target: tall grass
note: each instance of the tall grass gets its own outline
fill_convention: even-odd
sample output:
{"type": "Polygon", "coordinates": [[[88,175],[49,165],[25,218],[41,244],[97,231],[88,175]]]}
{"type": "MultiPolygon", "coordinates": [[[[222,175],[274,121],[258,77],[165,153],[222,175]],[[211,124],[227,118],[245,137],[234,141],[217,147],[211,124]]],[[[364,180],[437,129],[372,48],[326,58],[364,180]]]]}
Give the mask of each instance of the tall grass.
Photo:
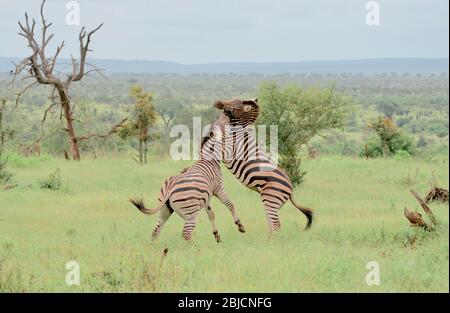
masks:
{"type": "Polygon", "coordinates": [[[182,220],[175,214],[170,218],[157,241],[150,241],[150,235],[157,218],[143,215],[126,202],[129,197],[143,196],[150,207],[154,205],[161,183],[191,162],[160,161],[140,167],[130,160],[112,158],[71,162],[48,158],[41,160],[18,160],[11,162],[17,188],[0,193],[0,291],[144,291],[148,292],[183,291],[281,291],[296,292],[304,291],[417,292],[430,291],[449,292],[448,205],[431,206],[441,224],[434,234],[411,228],[403,215],[404,206],[420,209],[408,189],[413,188],[423,195],[430,187],[433,171],[439,184],[448,189],[448,159],[436,163],[412,159],[384,159],[368,160],[325,156],[316,160],[305,160],[303,164],[308,172],[305,184],[295,191],[297,201],[314,208],[317,218],[310,231],[302,231],[307,220],[289,203],[280,210],[282,230],[269,241],[264,213],[258,194],[243,187],[224,169],[225,185],[247,230],[244,235],[238,232],[227,209],[214,199],[212,204],[223,243],[215,242],[206,213],[201,214],[194,236],[195,243],[187,243],[181,238],[182,220]],[[67,286],[65,263],[71,260],[79,261],[82,281],[79,286],[67,286]],[[41,190],[38,182],[54,172],[59,167],[64,191],[41,190]],[[380,263],[381,281],[380,286],[368,286],[365,281],[366,265],[370,260],[380,263]],[[164,249],[169,249],[164,258],[164,249]]]}

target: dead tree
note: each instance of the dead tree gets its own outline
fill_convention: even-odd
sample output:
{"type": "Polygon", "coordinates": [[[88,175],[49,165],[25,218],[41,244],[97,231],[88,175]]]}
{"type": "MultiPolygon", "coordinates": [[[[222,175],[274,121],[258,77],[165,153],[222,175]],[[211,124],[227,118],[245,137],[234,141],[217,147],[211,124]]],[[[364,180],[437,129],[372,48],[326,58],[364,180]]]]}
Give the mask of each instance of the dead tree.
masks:
{"type": "Polygon", "coordinates": [[[19,97],[31,88],[37,85],[49,85],[53,87],[50,98],[51,102],[49,106],[45,111],[42,121],[42,126],[45,121],[47,115],[55,106],[61,108],[61,115],[65,122],[65,127],[64,129],[67,133],[71,158],[75,160],[80,160],[79,141],[87,139],[91,136],[82,136],[78,137],[73,124],[74,118],[73,106],[69,95],[69,88],[72,83],[79,81],[85,76],[92,72],[98,72],[102,70],[86,63],[87,54],[92,51],[89,47],[93,34],[101,28],[103,23],[91,31],[87,31],[85,27],[82,27],[79,36],[79,51],[80,55],[78,60],[71,56],[71,72],[64,75],[64,78],[57,76],[55,68],[57,62],[57,58],[64,46],[64,40],[56,48],[56,50],[52,56],[48,56],[46,49],[48,44],[54,35],[52,34],[48,35],[48,31],[52,23],[48,23],[44,16],[44,8],[45,0],[43,0],[40,9],[40,13],[42,28],[41,40],[39,41],[35,33],[36,27],[36,21],[33,19],[30,20],[27,13],[25,13],[25,22],[18,22],[20,29],[19,35],[25,38],[32,53],[30,56],[22,60],[16,67],[14,78],[22,72],[28,73],[23,79],[32,79],[31,83],[18,93],[16,101],[16,106],[19,102],[19,97]],[[86,66],[90,66],[89,70],[86,66]]]}

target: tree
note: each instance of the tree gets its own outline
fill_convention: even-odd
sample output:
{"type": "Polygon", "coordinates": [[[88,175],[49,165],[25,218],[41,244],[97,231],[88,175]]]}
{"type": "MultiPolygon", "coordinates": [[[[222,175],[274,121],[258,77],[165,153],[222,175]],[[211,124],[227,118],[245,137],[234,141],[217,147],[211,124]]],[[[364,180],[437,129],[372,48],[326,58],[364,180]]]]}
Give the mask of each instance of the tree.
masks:
{"type": "Polygon", "coordinates": [[[57,64],[57,59],[64,46],[64,41],[57,47],[53,56],[47,56],[46,48],[54,35],[46,35],[52,23],[48,23],[44,16],[44,8],[45,0],[43,0],[40,8],[40,12],[42,28],[41,40],[39,41],[35,34],[36,22],[33,18],[30,22],[27,12],[25,15],[25,23],[18,22],[20,29],[19,35],[25,38],[29,47],[32,51],[32,55],[22,60],[16,67],[14,79],[22,72],[29,74],[23,78],[24,80],[31,79],[32,83],[28,84],[23,90],[18,93],[16,103],[17,105],[20,97],[29,89],[37,85],[48,85],[52,87],[52,90],[50,98],[51,102],[49,106],[45,111],[42,121],[43,126],[48,113],[56,106],[61,108],[61,115],[65,121],[65,130],[67,134],[70,152],[73,160],[80,160],[79,142],[88,139],[94,135],[84,136],[77,136],[74,125],[74,110],[69,93],[69,88],[72,83],[79,81],[85,76],[92,72],[98,72],[101,70],[86,63],[87,54],[91,51],[90,46],[92,35],[103,26],[103,22],[93,30],[88,32],[85,27],[82,27],[79,36],[80,55],[78,61],[71,56],[71,72],[66,74],[65,77],[59,77],[55,68],[57,64]]]}
{"type": "Polygon", "coordinates": [[[400,105],[396,100],[389,97],[384,97],[377,101],[376,106],[379,112],[385,114],[383,115],[392,119],[395,115],[404,114],[408,112],[407,110],[403,109],[400,105]]]}
{"type": "Polygon", "coordinates": [[[159,101],[157,101],[156,109],[164,124],[164,131],[168,134],[170,126],[171,126],[176,116],[182,108],[182,103],[180,100],[173,96],[172,92],[169,91],[164,94],[159,101]]]}
{"type": "Polygon", "coordinates": [[[410,155],[414,155],[415,151],[413,143],[411,139],[403,134],[397,126],[394,120],[386,116],[382,117],[381,116],[368,124],[368,128],[374,130],[379,140],[369,139],[368,144],[368,153],[370,157],[385,156],[389,156],[394,155],[403,151],[410,155]]]}
{"type": "Polygon", "coordinates": [[[391,141],[399,135],[399,131],[395,123],[391,117],[385,116],[386,117],[381,117],[369,123],[368,127],[374,130],[378,136],[382,143],[382,147],[383,155],[386,156],[390,154],[392,149],[391,141]]]}
{"type": "Polygon", "coordinates": [[[342,94],[336,92],[334,87],[322,89],[311,88],[305,89],[295,85],[290,86],[283,88],[278,87],[275,83],[269,83],[261,86],[259,98],[261,105],[261,117],[258,124],[273,125],[278,125],[278,148],[280,164],[289,174],[293,184],[297,185],[301,183],[305,174],[300,168],[301,160],[299,153],[302,147],[306,145],[315,135],[323,135],[323,131],[330,129],[343,127],[352,106],[350,100],[342,94]]]}
{"type": "Polygon", "coordinates": [[[153,102],[153,95],[149,92],[144,91],[140,86],[136,85],[130,88],[130,95],[135,101],[134,105],[131,111],[131,117],[125,125],[121,129],[119,135],[124,139],[135,137],[139,140],[139,164],[146,164],[147,160],[148,142],[150,138],[149,129],[155,125],[157,114],[153,102]]]}

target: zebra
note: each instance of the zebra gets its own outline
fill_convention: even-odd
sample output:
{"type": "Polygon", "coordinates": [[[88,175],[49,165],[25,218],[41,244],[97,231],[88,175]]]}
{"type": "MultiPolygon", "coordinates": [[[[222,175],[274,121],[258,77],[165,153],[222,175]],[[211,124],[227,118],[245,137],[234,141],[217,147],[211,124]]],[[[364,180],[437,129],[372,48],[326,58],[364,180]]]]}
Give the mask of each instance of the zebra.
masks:
{"type": "Polygon", "coordinates": [[[251,99],[245,100],[235,99],[233,100],[219,100],[214,103],[214,107],[223,111],[223,113],[216,126],[221,129],[223,145],[224,149],[222,162],[240,182],[249,188],[259,193],[266,212],[266,216],[269,229],[269,236],[280,229],[281,225],[278,213],[278,211],[288,200],[307,217],[306,230],[310,227],[313,221],[313,210],[298,203],[294,200],[292,184],[289,177],[285,171],[274,163],[259,147],[256,137],[253,131],[255,122],[258,117],[260,112],[260,108],[258,104],[258,99],[251,99]]]}
{"type": "Polygon", "coordinates": [[[220,151],[216,145],[221,143],[215,139],[217,135],[211,130],[208,135],[201,141],[200,156],[199,160],[191,166],[183,170],[177,175],[172,176],[167,179],[162,186],[158,198],[158,204],[156,208],[146,208],[142,199],[130,199],[130,202],[139,209],[142,213],[151,215],[160,212],[158,221],[152,233],[152,238],[156,239],[159,235],[163,226],[174,211],[183,218],[185,222],[182,234],[184,239],[188,241],[192,240],[192,234],[196,225],[198,215],[201,209],[205,208],[212,226],[213,235],[218,243],[222,241],[215,223],[215,215],[211,207],[210,200],[213,195],[228,208],[239,231],[245,233],[245,228],[240,219],[232,202],[224,189],[223,176],[220,167],[220,151]]]}

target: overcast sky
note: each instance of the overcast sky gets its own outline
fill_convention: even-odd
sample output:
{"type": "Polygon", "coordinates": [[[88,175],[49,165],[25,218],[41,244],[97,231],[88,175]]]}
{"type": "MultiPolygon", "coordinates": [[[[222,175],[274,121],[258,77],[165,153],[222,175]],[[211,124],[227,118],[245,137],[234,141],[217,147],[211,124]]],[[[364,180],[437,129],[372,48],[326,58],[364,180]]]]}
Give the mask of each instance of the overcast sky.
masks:
{"type": "MultiPolygon", "coordinates": [[[[80,24],[92,27],[101,21],[106,24],[93,38],[91,58],[108,58],[154,60],[164,60],[185,63],[298,61],[399,57],[448,57],[449,0],[380,0],[380,26],[370,26],[366,24],[366,0],[183,0],[79,0],[80,12],[80,24]]],[[[18,36],[17,20],[22,18],[25,11],[38,18],[40,0],[0,0],[0,56],[13,56],[22,57],[29,54],[24,38],[18,36]]],[[[78,55],[77,37],[81,26],[66,25],[66,0],[48,0],[46,6],[46,18],[54,23],[51,30],[55,33],[54,44],[64,39],[67,45],[62,56],[78,55]]]]}

